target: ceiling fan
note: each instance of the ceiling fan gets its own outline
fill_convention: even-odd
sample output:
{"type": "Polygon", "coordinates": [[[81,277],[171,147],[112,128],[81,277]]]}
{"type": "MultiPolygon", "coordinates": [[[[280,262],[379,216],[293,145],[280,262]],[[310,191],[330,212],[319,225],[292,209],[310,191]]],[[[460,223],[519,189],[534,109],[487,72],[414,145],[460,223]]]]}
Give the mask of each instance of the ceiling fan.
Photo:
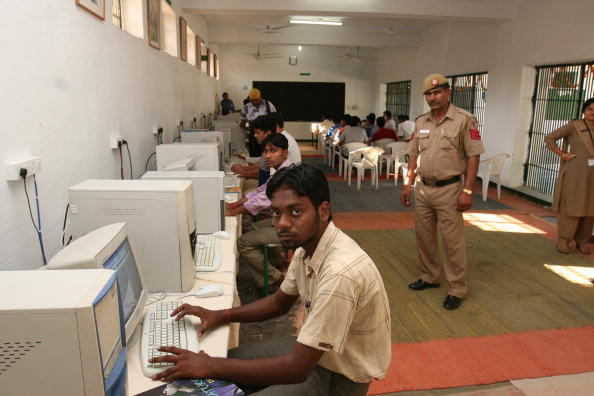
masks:
{"type": "Polygon", "coordinates": [[[255,53],[249,53],[247,54],[253,56],[256,60],[273,59],[282,58],[283,56],[279,54],[275,53],[262,53],[260,49],[260,45],[258,45],[257,48],[257,52],[255,53]]]}
{"type": "Polygon", "coordinates": [[[275,26],[269,25],[271,24],[266,24],[266,26],[264,27],[247,27],[247,28],[269,34],[277,33],[285,29],[290,28],[296,26],[290,24],[275,26]]]}
{"type": "Polygon", "coordinates": [[[342,58],[350,60],[355,63],[359,63],[367,61],[382,60],[378,58],[364,58],[360,53],[360,49],[357,45],[357,47],[355,47],[355,52],[347,52],[337,57],[342,58]]]}

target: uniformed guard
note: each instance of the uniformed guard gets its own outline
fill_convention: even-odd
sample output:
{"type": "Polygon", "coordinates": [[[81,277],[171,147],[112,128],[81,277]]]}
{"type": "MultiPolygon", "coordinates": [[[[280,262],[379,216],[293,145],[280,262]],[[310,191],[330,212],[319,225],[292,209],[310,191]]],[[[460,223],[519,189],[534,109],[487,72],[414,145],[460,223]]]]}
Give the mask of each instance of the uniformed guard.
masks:
{"type": "Polygon", "coordinates": [[[409,285],[410,289],[417,291],[439,287],[440,279],[440,259],[437,230],[438,225],[443,237],[444,251],[444,272],[449,284],[448,294],[443,303],[445,309],[452,310],[459,307],[468,290],[466,276],[467,264],[463,229],[464,225],[462,213],[472,207],[472,189],[477,173],[480,155],[484,150],[475,115],[450,103],[451,91],[448,80],[442,74],[431,74],[425,80],[421,89],[431,110],[417,118],[415,122],[415,132],[408,146],[409,168],[400,202],[406,207],[410,206],[411,183],[416,179],[415,190],[415,231],[421,270],[420,278],[409,285]]]}

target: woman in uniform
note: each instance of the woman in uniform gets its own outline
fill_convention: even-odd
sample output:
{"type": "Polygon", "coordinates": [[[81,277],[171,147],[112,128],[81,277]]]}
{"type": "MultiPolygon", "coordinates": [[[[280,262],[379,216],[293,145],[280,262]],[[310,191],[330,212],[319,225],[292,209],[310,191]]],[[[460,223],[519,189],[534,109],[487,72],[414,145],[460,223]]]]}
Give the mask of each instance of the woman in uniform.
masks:
{"type": "Polygon", "coordinates": [[[573,121],[547,135],[545,141],[548,148],[561,157],[561,164],[556,184],[553,205],[553,209],[557,212],[558,236],[557,250],[565,255],[569,253],[569,243],[575,239],[578,251],[587,255],[592,254],[587,242],[592,234],[594,219],[594,98],[590,98],[582,106],[583,119],[573,121]],[[562,149],[559,149],[556,143],[558,139],[563,139],[562,149]]]}

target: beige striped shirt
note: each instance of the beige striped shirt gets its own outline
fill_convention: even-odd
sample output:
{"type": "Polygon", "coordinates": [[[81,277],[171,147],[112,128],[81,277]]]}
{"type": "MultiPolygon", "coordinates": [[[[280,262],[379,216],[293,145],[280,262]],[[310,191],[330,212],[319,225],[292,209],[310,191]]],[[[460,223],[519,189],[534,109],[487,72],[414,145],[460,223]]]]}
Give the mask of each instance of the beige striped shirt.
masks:
{"type": "Polygon", "coordinates": [[[325,352],[318,363],[322,367],[345,376],[355,382],[363,383],[370,382],[372,378],[380,379],[385,376],[391,358],[390,313],[388,300],[380,274],[370,257],[359,247],[357,243],[330,222],[318,244],[312,257],[307,257],[304,249],[300,248],[296,250],[281,289],[285,294],[300,295],[305,306],[305,322],[296,341],[300,343],[325,352]]]}

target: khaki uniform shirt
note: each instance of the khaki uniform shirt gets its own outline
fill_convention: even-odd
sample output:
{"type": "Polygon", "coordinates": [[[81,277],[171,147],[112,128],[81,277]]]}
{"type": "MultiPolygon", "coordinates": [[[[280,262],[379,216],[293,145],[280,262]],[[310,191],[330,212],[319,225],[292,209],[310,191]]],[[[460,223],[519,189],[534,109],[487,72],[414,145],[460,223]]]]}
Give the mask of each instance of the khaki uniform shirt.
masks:
{"type": "Polygon", "coordinates": [[[553,205],[553,209],[559,213],[574,217],[594,216],[594,132],[589,129],[583,120],[574,120],[545,136],[545,143],[550,150],[556,147],[556,142],[561,139],[565,139],[569,148],[569,152],[577,156],[569,161],[562,160],[557,178],[553,205]]]}
{"type": "Polygon", "coordinates": [[[416,173],[423,178],[437,180],[445,180],[465,173],[467,157],[483,154],[484,150],[480,133],[477,127],[477,121],[473,114],[450,103],[448,110],[444,118],[440,123],[436,124],[431,111],[427,112],[416,119],[415,124],[415,131],[409,143],[407,153],[412,157],[417,157],[417,164],[416,173]]]}
{"type": "Polygon", "coordinates": [[[363,383],[370,382],[372,378],[380,379],[385,376],[391,359],[390,313],[388,300],[380,274],[372,260],[352,239],[330,222],[321,239],[312,257],[307,257],[304,249],[300,248],[295,252],[286,277],[281,286],[283,292],[290,295],[300,295],[305,304],[305,321],[296,342],[325,352],[318,363],[322,367],[345,376],[354,382],[363,383]]]}

